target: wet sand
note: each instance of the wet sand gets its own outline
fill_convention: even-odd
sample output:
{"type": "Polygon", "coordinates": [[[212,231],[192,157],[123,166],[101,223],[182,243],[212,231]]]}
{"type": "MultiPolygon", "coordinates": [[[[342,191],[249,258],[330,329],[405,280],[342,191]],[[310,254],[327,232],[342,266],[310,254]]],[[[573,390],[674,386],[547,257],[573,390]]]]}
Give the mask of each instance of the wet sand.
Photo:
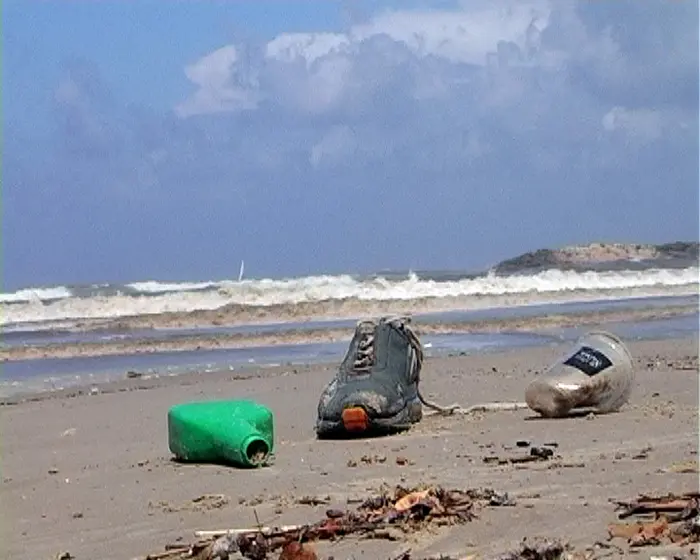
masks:
{"type": "MultiPolygon", "coordinates": [[[[496,553],[511,549],[525,536],[563,537],[579,547],[606,540],[608,523],[617,520],[611,499],[632,499],[638,495],[698,490],[698,473],[662,472],[675,463],[698,459],[698,340],[694,338],[628,343],[635,360],[637,383],[631,402],[615,415],[551,420],[538,419],[529,411],[490,413],[456,417],[428,417],[406,434],[360,441],[316,441],[313,430],[318,395],[332,374],[333,366],[278,367],[241,373],[222,372],[146,380],[126,379],[91,392],[89,388],[35,395],[31,400],[4,400],[2,466],[3,558],[22,559],[54,558],[58,552],[68,551],[77,559],[123,560],[161,551],[167,542],[194,541],[194,530],[252,526],[256,512],[262,524],[305,523],[321,519],[327,507],[347,507],[348,498],[365,497],[384,483],[409,485],[423,482],[458,488],[490,487],[515,497],[516,506],[485,509],[467,524],[414,535],[404,542],[346,539],[316,547],[322,557],[388,559],[411,547],[414,559],[436,554],[496,553]],[[217,466],[179,465],[171,461],[167,446],[166,415],[169,406],[189,399],[254,398],[275,410],[277,426],[276,459],[271,466],[250,472],[217,466]],[[557,441],[554,458],[540,463],[501,465],[483,462],[486,456],[515,454],[517,440],[529,440],[534,446],[557,441]],[[294,503],[301,496],[329,496],[332,503],[315,506],[294,503]],[[361,457],[384,456],[385,462],[362,463],[361,457]],[[217,499],[192,502],[206,494],[222,495],[217,499]],[[407,464],[396,463],[399,456],[409,459],[407,464]]],[[[532,375],[556,360],[564,348],[547,347],[470,356],[431,358],[424,365],[422,386],[425,396],[443,403],[520,400],[532,375]]],[[[666,553],[683,558],[697,557],[687,548],[645,548],[641,557],[666,553]]]]}
{"type": "MultiPolygon", "coordinates": [[[[354,328],[332,328],[290,329],[268,333],[256,332],[252,326],[251,332],[223,334],[165,335],[161,339],[143,338],[75,343],[52,343],[0,348],[0,361],[7,361],[44,358],[66,358],[82,356],[99,356],[177,351],[248,348],[284,344],[300,344],[350,341],[354,328]]],[[[453,322],[446,321],[438,322],[421,320],[413,321],[420,336],[428,334],[463,333],[524,332],[555,328],[596,326],[614,322],[652,320],[676,317],[697,312],[697,303],[635,309],[612,309],[572,313],[543,313],[537,316],[453,322]]]]}

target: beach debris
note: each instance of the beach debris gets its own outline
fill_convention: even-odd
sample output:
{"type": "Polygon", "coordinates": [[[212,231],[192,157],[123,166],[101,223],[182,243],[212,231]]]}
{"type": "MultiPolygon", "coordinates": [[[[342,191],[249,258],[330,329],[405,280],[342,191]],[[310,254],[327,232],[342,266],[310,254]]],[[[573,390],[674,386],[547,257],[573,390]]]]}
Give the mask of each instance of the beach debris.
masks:
{"type": "Polygon", "coordinates": [[[634,379],[633,360],[628,350],[618,337],[608,331],[592,331],[579,338],[572,350],[542,373],[536,376],[526,389],[525,400],[530,408],[544,417],[555,418],[567,416],[571,413],[587,410],[599,414],[616,411],[628,401],[631,393],[634,379]]]}
{"type": "Polygon", "coordinates": [[[648,457],[649,452],[653,451],[653,447],[649,446],[647,446],[641,450],[630,457],[634,460],[636,460],[647,459],[648,457]]]}
{"type": "Polygon", "coordinates": [[[554,451],[552,449],[544,447],[532,447],[530,450],[530,455],[542,459],[549,459],[554,455],[554,451]]]}
{"type": "MultiPolygon", "coordinates": [[[[494,560],[559,560],[570,559],[572,560],[577,557],[572,555],[569,545],[556,540],[544,539],[537,539],[530,541],[524,538],[518,550],[505,553],[495,557],[494,560]]],[[[581,555],[580,558],[585,558],[581,555]]]]}
{"type": "MultiPolygon", "coordinates": [[[[352,535],[375,539],[397,540],[406,534],[422,530],[431,525],[447,525],[462,524],[475,519],[479,508],[516,505],[514,501],[507,493],[499,493],[492,489],[449,490],[438,486],[421,485],[413,488],[397,487],[393,489],[384,486],[378,494],[365,499],[352,511],[328,510],[324,518],[313,523],[278,527],[266,527],[261,525],[251,528],[196,531],[195,536],[200,540],[190,545],[180,545],[167,551],[157,558],[210,560],[227,557],[222,555],[238,552],[245,558],[252,560],[264,560],[281,550],[281,559],[312,560],[316,558],[315,553],[308,543],[321,540],[333,540],[352,535]],[[289,543],[296,543],[303,546],[294,546],[289,543]]],[[[155,554],[145,558],[154,559],[155,554]]]]}
{"type": "Polygon", "coordinates": [[[684,474],[688,473],[697,474],[700,470],[699,464],[697,460],[689,460],[671,464],[669,466],[659,470],[659,472],[666,473],[684,474]]]}
{"type": "Polygon", "coordinates": [[[278,560],[316,560],[319,558],[311,545],[307,543],[289,542],[284,546],[278,560]]]}
{"type": "Polygon", "coordinates": [[[648,360],[645,365],[647,369],[655,369],[663,366],[667,369],[682,371],[697,371],[699,367],[698,356],[696,355],[687,355],[677,360],[668,359],[657,354],[654,359],[648,360]]]}
{"type": "Polygon", "coordinates": [[[500,465],[509,464],[517,464],[546,461],[553,457],[554,453],[552,449],[544,447],[531,447],[529,453],[514,455],[503,457],[494,455],[483,458],[483,462],[488,464],[493,463],[500,465]]]}
{"type": "Polygon", "coordinates": [[[381,464],[386,463],[387,459],[386,455],[379,454],[375,454],[371,455],[365,454],[358,460],[353,459],[349,459],[346,463],[347,467],[353,468],[358,466],[360,464],[364,465],[381,464]]]}
{"type": "Polygon", "coordinates": [[[129,379],[134,379],[143,377],[143,373],[131,370],[130,370],[126,372],[126,378],[129,379]]]}
{"type": "MultiPolygon", "coordinates": [[[[518,549],[494,556],[485,557],[479,554],[474,553],[463,556],[454,556],[438,555],[425,558],[414,558],[410,550],[402,553],[390,560],[481,560],[485,558],[489,560],[591,560],[595,558],[594,551],[590,548],[584,551],[577,551],[567,543],[556,540],[541,537],[534,540],[524,539],[518,549]]],[[[612,548],[604,545],[600,548],[612,548]]]]}
{"type": "Polygon", "coordinates": [[[177,461],[187,463],[225,464],[242,468],[258,468],[269,465],[274,454],[274,415],[271,409],[264,405],[254,401],[245,399],[231,400],[218,400],[185,402],[170,407],[167,414],[168,446],[177,461]]]}
{"type": "Polygon", "coordinates": [[[52,474],[58,474],[59,472],[58,468],[52,467],[48,469],[48,474],[54,475],[52,474]]]}
{"type": "Polygon", "coordinates": [[[305,505],[316,506],[320,505],[329,504],[331,500],[330,496],[303,496],[295,501],[296,504],[305,505]]]}
{"type": "Polygon", "coordinates": [[[229,499],[226,495],[220,494],[204,494],[180,505],[174,505],[165,501],[161,501],[154,503],[150,501],[148,505],[149,509],[157,508],[166,513],[170,513],[186,511],[199,512],[209,511],[222,508],[229,504],[229,499]]]}
{"type": "Polygon", "coordinates": [[[633,502],[616,502],[620,512],[617,518],[622,519],[636,517],[636,521],[610,524],[608,530],[610,538],[625,538],[631,547],[638,547],[652,545],[658,545],[669,542],[679,545],[700,542],[700,492],[691,492],[680,495],[670,494],[663,496],[654,497],[643,495],[633,502]]]}
{"type": "Polygon", "coordinates": [[[377,463],[381,464],[386,462],[387,459],[385,455],[374,454],[376,455],[364,455],[360,458],[360,462],[364,464],[372,464],[377,463]]]}
{"type": "Polygon", "coordinates": [[[76,558],[71,553],[66,551],[65,552],[61,552],[57,553],[55,557],[55,560],[73,560],[76,558]]]}
{"type": "Polygon", "coordinates": [[[397,456],[395,459],[396,464],[400,466],[401,466],[411,465],[415,463],[411,460],[403,456],[397,456]]]}

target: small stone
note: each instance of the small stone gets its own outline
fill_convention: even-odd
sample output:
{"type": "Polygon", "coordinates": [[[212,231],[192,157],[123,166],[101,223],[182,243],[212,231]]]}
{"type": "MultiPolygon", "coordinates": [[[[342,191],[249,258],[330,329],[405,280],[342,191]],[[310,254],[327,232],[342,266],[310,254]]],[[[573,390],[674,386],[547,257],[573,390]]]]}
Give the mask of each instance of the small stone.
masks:
{"type": "Polygon", "coordinates": [[[48,474],[58,474],[59,472],[59,470],[57,468],[53,467],[48,470],[48,474]]]}
{"type": "Polygon", "coordinates": [[[81,512],[76,512],[72,514],[73,519],[80,519],[84,517],[83,513],[81,512]]]}
{"type": "Polygon", "coordinates": [[[538,457],[543,459],[547,459],[553,456],[554,453],[552,449],[541,447],[542,448],[534,447],[530,449],[530,455],[538,457]]]}

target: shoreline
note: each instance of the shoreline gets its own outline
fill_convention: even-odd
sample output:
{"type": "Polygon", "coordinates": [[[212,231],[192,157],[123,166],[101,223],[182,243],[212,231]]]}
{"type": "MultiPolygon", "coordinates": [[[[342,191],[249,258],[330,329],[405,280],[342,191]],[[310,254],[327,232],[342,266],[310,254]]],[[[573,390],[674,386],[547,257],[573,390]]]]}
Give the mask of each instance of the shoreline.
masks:
{"type": "MultiPolygon", "coordinates": [[[[223,349],[237,349],[281,345],[339,342],[350,340],[355,326],[344,328],[329,327],[294,329],[268,333],[246,332],[223,334],[170,334],[160,339],[148,338],[94,342],[73,342],[32,344],[0,348],[0,363],[34,359],[88,357],[124,355],[150,354],[163,352],[223,349]]],[[[646,321],[690,315],[699,311],[696,304],[653,306],[631,309],[610,309],[585,312],[544,313],[529,316],[493,319],[429,321],[414,320],[414,325],[419,336],[430,334],[454,334],[514,332],[526,332],[554,328],[579,327],[625,321],[646,321]]]]}
{"type": "MultiPolygon", "coordinates": [[[[543,420],[527,410],[452,417],[428,416],[406,433],[379,438],[342,441],[317,441],[312,430],[320,391],[334,374],[335,364],[272,367],[112,382],[96,392],[75,390],[39,395],[3,408],[3,471],[4,551],[7,558],[50,558],[67,551],[77,560],[142,558],[172,542],[192,542],[196,530],[251,526],[257,516],[265,526],[307,523],[323,518],[327,508],[348,508],[348,500],[367,498],[384,484],[410,486],[423,483],[461,489],[489,487],[514,497],[515,506],[484,509],[466,526],[444,527],[393,541],[346,538],[317,544],[320,557],[394,558],[409,546],[416,558],[441,554],[498,553],[516,547],[524,537],[542,536],[569,541],[578,548],[606,540],[608,524],[618,519],[610,499],[632,499],[641,494],[681,493],[697,489],[698,337],[626,342],[634,362],[635,386],[630,401],[616,414],[543,420]],[[274,464],[252,471],[212,465],[182,465],[172,461],[167,445],[166,415],[169,407],[182,401],[249,397],[270,407],[275,415],[276,447],[274,464]],[[488,458],[517,454],[521,439],[535,445],[556,442],[554,458],[525,465],[503,465],[488,458]],[[329,496],[321,505],[303,505],[303,496],[329,496]],[[694,462],[695,472],[673,470],[674,465],[694,462]],[[365,462],[362,456],[386,459],[365,462]]],[[[429,399],[442,403],[474,404],[499,400],[520,401],[534,374],[561,358],[561,345],[425,359],[420,386],[429,399]]],[[[691,557],[690,548],[663,544],[634,549],[646,555],[691,557]]],[[[610,558],[626,558],[630,550],[624,539],[613,540],[622,552],[610,558]]]]}
{"type": "MultiPolygon", "coordinates": [[[[60,388],[19,391],[8,395],[0,396],[0,409],[27,403],[58,399],[72,399],[80,397],[162,389],[170,387],[185,387],[211,383],[243,381],[281,377],[317,370],[332,372],[337,365],[338,359],[329,358],[311,363],[238,364],[234,369],[223,365],[201,369],[190,369],[177,372],[165,371],[156,371],[129,376],[127,372],[123,375],[105,380],[84,380],[60,388]]],[[[521,347],[498,347],[470,352],[441,353],[424,357],[427,363],[455,359],[486,361],[492,358],[497,361],[505,356],[521,354],[526,355],[553,352],[558,356],[562,349],[571,347],[574,343],[568,339],[543,344],[521,347]]],[[[622,340],[627,345],[636,345],[674,343],[700,347],[700,339],[696,333],[671,337],[654,337],[643,340],[622,340]]],[[[680,361],[668,361],[666,365],[683,371],[696,370],[700,376],[700,363],[697,350],[694,355],[686,356],[680,361]]],[[[643,363],[643,359],[635,359],[638,365],[649,367],[651,362],[643,363]]],[[[604,328],[604,323],[590,325],[592,331],[595,327],[604,328]]]]}

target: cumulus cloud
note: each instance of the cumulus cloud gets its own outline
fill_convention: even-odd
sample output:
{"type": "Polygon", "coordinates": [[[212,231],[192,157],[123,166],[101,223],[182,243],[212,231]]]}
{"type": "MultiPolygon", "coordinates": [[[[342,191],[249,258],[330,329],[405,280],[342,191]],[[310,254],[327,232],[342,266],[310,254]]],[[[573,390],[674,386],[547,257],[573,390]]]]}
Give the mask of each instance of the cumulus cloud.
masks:
{"type": "MultiPolygon", "coordinates": [[[[166,249],[156,257],[186,270],[216,267],[221,255],[254,250],[257,273],[276,273],[283,253],[286,272],[432,266],[465,268],[535,247],[605,238],[650,240],[693,236],[697,230],[698,86],[697,3],[688,2],[589,2],[569,0],[464,0],[450,9],[390,9],[353,21],[344,32],[282,33],[261,43],[223,45],[183,64],[182,72],[192,90],[168,111],[140,108],[108,98],[94,70],[71,70],[55,88],[58,144],[71,147],[71,159],[49,158],[47,170],[78,200],[86,195],[75,186],[88,184],[106,200],[116,191],[124,201],[129,188],[142,203],[118,214],[139,232],[154,232],[153,217],[164,208],[182,218],[160,222],[162,245],[189,246],[190,252],[166,249]],[[674,197],[659,194],[672,185],[674,197]]],[[[143,259],[144,275],[154,259],[143,259]]],[[[20,174],[19,164],[7,174],[20,174]]]]}
{"type": "MultiPolygon", "coordinates": [[[[246,98],[255,97],[257,112],[282,111],[285,116],[306,115],[329,133],[329,126],[352,126],[357,143],[397,155],[419,150],[422,154],[410,156],[415,166],[448,159],[450,167],[491,154],[492,159],[502,157],[506,148],[519,142],[523,163],[542,170],[592,162],[598,153],[602,160],[609,158],[610,139],[600,139],[601,121],[604,131],[623,130],[643,145],[679,131],[674,123],[683,111],[688,124],[697,121],[697,105],[689,95],[669,104],[678,91],[694,91],[693,79],[697,77],[697,58],[692,25],[682,19],[690,14],[652,2],[656,14],[669,25],[663,33],[638,5],[627,1],[614,8],[570,1],[529,0],[493,3],[481,1],[463,2],[451,10],[386,10],[349,27],[345,33],[283,33],[264,44],[256,64],[256,85],[247,84],[246,98]],[[672,87],[650,82],[649,75],[670,75],[672,87]],[[407,137],[398,132],[410,122],[414,132],[407,137]],[[654,62],[652,71],[644,62],[654,62]],[[649,48],[648,40],[660,48],[649,48]]],[[[239,110],[237,104],[197,103],[197,98],[217,99],[237,67],[234,55],[227,57],[226,72],[201,72],[198,91],[182,104],[193,108],[182,116],[239,110]]],[[[318,167],[320,149],[314,141],[310,148],[312,168],[318,167]]],[[[360,148],[357,161],[370,161],[374,154],[360,148]]],[[[228,46],[199,60],[207,67],[210,59],[228,46]]],[[[624,157],[625,146],[621,144],[619,156],[624,157]]]]}
{"type": "Polygon", "coordinates": [[[257,95],[255,91],[255,82],[253,77],[245,74],[240,56],[234,45],[226,45],[206,55],[185,68],[185,74],[190,81],[197,86],[197,90],[192,96],[176,107],[176,112],[183,117],[202,114],[253,109],[257,107],[257,95]]]}

